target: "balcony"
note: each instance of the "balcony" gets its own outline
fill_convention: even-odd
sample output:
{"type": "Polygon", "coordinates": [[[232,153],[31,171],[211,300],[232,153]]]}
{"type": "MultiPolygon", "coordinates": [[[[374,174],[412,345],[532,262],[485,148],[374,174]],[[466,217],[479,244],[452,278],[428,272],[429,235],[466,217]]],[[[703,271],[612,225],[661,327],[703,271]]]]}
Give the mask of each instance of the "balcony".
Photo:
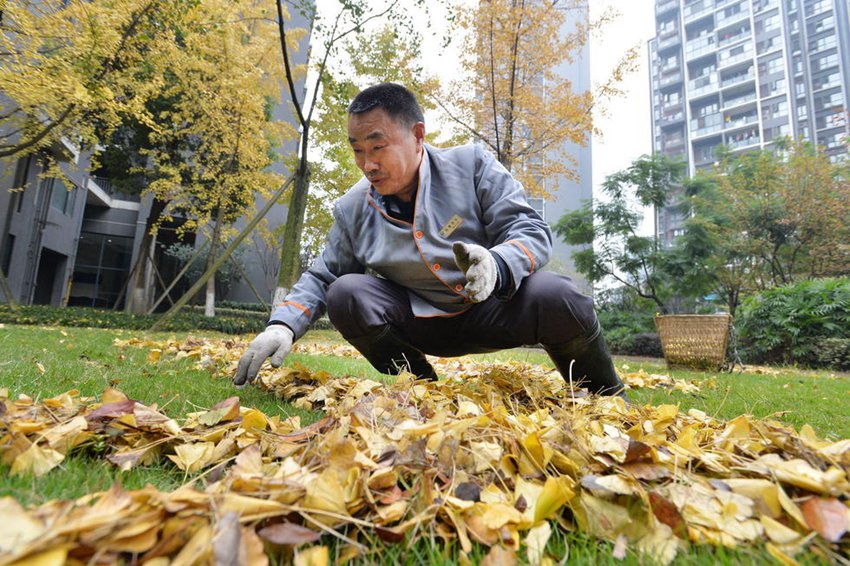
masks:
{"type": "Polygon", "coordinates": [[[719,40],[717,44],[718,48],[734,44],[750,38],[752,37],[751,30],[747,29],[748,30],[742,32],[735,35],[730,35],[723,38],[719,40]]]}
{"type": "Polygon", "coordinates": [[[833,75],[829,82],[823,84],[819,84],[815,83],[812,90],[814,93],[818,93],[824,90],[842,86],[838,75],[833,75]]]}
{"type": "Polygon", "coordinates": [[[735,76],[721,81],[721,88],[724,89],[732,86],[741,84],[755,79],[755,74],[752,70],[750,72],[735,76]]]}
{"type": "Polygon", "coordinates": [[[659,16],[673,10],[673,9],[678,8],[679,4],[678,0],[663,0],[656,4],[656,16],[659,16]]]}
{"type": "Polygon", "coordinates": [[[723,129],[722,115],[719,113],[714,113],[691,120],[690,126],[692,138],[702,137],[708,135],[717,134],[723,129]]]}
{"type": "Polygon", "coordinates": [[[681,72],[678,72],[674,74],[666,77],[662,77],[659,81],[659,86],[662,87],[668,86],[668,85],[680,82],[683,80],[683,76],[681,72]]]}
{"type": "Polygon", "coordinates": [[[710,92],[716,91],[719,87],[718,75],[715,71],[704,76],[699,77],[688,82],[688,93],[690,97],[701,96],[710,92]]]}
{"type": "Polygon", "coordinates": [[[713,53],[716,49],[713,35],[708,35],[688,41],[685,46],[685,55],[686,59],[692,59],[706,54],[713,53]]]}
{"type": "Polygon", "coordinates": [[[758,0],[755,4],[754,9],[755,13],[759,13],[778,5],[776,0],[758,0]]]}
{"type": "Polygon", "coordinates": [[[747,104],[756,100],[757,96],[755,92],[753,92],[746,95],[728,99],[724,100],[723,105],[723,109],[726,110],[740,106],[744,104],[747,104]]]}
{"type": "Polygon", "coordinates": [[[137,194],[130,194],[123,192],[114,185],[111,179],[106,177],[92,176],[91,181],[107,195],[113,199],[134,202],[141,202],[141,197],[137,194]]]}
{"type": "Polygon", "coordinates": [[[819,52],[827,50],[836,47],[837,43],[835,35],[831,35],[809,43],[809,54],[813,55],[819,52]]]}
{"type": "Polygon", "coordinates": [[[684,7],[683,13],[686,24],[687,23],[711,14],[714,9],[714,0],[705,0],[702,2],[693,4],[684,7]]]}
{"type": "Polygon", "coordinates": [[[661,143],[662,147],[666,150],[673,150],[682,149],[684,146],[685,138],[681,136],[677,137],[673,137],[667,138],[662,139],[661,143]]]}
{"type": "Polygon", "coordinates": [[[715,19],[715,26],[718,30],[722,26],[730,25],[749,17],[750,13],[751,13],[748,7],[733,14],[726,15],[722,12],[718,13],[715,19]]]}
{"type": "Polygon", "coordinates": [[[757,112],[752,114],[738,117],[734,119],[729,119],[724,125],[724,130],[727,131],[733,130],[750,124],[758,122],[758,116],[757,112]]]}
{"type": "Polygon", "coordinates": [[[657,50],[661,51],[670,47],[680,44],[681,40],[677,32],[671,36],[665,39],[659,39],[657,46],[657,50]]]}
{"type": "Polygon", "coordinates": [[[744,137],[740,139],[732,140],[727,140],[726,144],[729,149],[733,151],[755,146],[760,145],[761,141],[760,135],[756,134],[749,137],[744,137]]]}
{"type": "Polygon", "coordinates": [[[751,60],[753,57],[753,51],[752,44],[747,44],[747,45],[742,53],[738,53],[734,55],[730,55],[731,50],[718,53],[718,66],[722,68],[734,65],[742,61],[751,60]]]}
{"type": "Polygon", "coordinates": [[[696,139],[701,138],[712,135],[719,135],[722,129],[720,125],[716,125],[712,126],[708,126],[692,130],[692,139],[696,139]]]}
{"type": "Polygon", "coordinates": [[[675,113],[663,116],[660,118],[659,123],[661,127],[665,127],[677,124],[684,120],[684,113],[680,111],[680,112],[675,113]]]}
{"type": "Polygon", "coordinates": [[[715,154],[716,146],[697,152],[695,150],[694,156],[695,166],[699,168],[702,167],[712,166],[718,160],[715,154]]]}

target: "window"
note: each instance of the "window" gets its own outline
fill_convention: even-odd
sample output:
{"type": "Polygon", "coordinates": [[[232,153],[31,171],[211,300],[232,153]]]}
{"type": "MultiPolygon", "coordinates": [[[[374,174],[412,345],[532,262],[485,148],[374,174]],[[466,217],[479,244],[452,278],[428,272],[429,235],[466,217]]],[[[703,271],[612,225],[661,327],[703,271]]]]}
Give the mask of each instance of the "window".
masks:
{"type": "Polygon", "coordinates": [[[834,19],[831,15],[816,22],[811,26],[810,35],[816,34],[824,31],[829,30],[834,28],[834,19]]]}
{"type": "Polygon", "coordinates": [[[837,53],[831,53],[814,59],[812,72],[816,72],[828,69],[834,67],[838,65],[838,57],[837,53]]]}
{"type": "Polygon", "coordinates": [[[679,91],[672,91],[674,92],[667,93],[662,96],[663,104],[665,106],[673,106],[679,103],[681,99],[681,95],[679,91]]]}
{"type": "Polygon", "coordinates": [[[784,62],[781,56],[778,57],[774,57],[769,60],[760,62],[759,65],[759,74],[772,74],[784,71],[784,62]]]}
{"type": "Polygon", "coordinates": [[[813,79],[813,88],[815,91],[833,87],[837,87],[841,85],[840,71],[837,68],[836,70],[826,75],[813,79]]]}
{"type": "Polygon", "coordinates": [[[790,135],[790,126],[787,124],[782,124],[777,126],[765,129],[764,132],[765,142],[770,141],[779,138],[785,137],[790,135]]]}
{"type": "Polygon", "coordinates": [[[780,18],[778,14],[774,14],[762,20],[756,21],[756,33],[761,34],[769,32],[778,29],[780,26],[780,18]]]}
{"type": "Polygon", "coordinates": [[[819,130],[839,127],[844,128],[846,121],[845,114],[842,109],[827,115],[818,117],[816,120],[816,128],[819,130]]]}
{"type": "Polygon", "coordinates": [[[821,13],[831,9],[831,0],[820,0],[816,2],[808,5],[807,4],[805,12],[807,17],[821,13]]]}
{"type": "Polygon", "coordinates": [[[132,238],[85,232],[81,232],[75,264],[69,305],[105,307],[112,307],[118,299],[119,294],[128,276],[132,252],[132,238]]]}
{"type": "Polygon", "coordinates": [[[819,140],[819,143],[825,145],[827,149],[833,149],[841,147],[844,136],[844,132],[840,132],[825,136],[819,140]]]}
{"type": "Polygon", "coordinates": [[[766,53],[777,49],[781,46],[780,42],[780,38],[778,36],[757,42],[757,53],[760,54],[766,53]]]}
{"type": "Polygon", "coordinates": [[[768,120],[787,116],[788,112],[788,103],[783,99],[778,101],[765,104],[762,109],[763,120],[768,120]]]}
{"type": "Polygon", "coordinates": [[[809,51],[812,52],[821,51],[832,48],[836,46],[836,35],[830,35],[809,42],[809,51]]]}
{"type": "Polygon", "coordinates": [[[51,194],[51,207],[63,214],[69,214],[73,209],[75,193],[75,187],[68,188],[61,179],[54,178],[43,181],[50,184],[51,194]]]}
{"type": "Polygon", "coordinates": [[[786,82],[784,78],[780,78],[773,81],[769,81],[768,83],[764,83],[760,85],[761,96],[767,98],[776,95],[780,93],[785,92],[786,82]]]}
{"type": "Polygon", "coordinates": [[[808,115],[808,109],[807,105],[803,104],[797,106],[797,115],[798,119],[806,119],[808,115]]]}
{"type": "Polygon", "coordinates": [[[668,32],[675,31],[676,29],[676,19],[671,19],[661,23],[658,27],[659,35],[662,35],[668,32]]]}
{"type": "Polygon", "coordinates": [[[824,95],[816,96],[814,100],[814,108],[816,112],[826,109],[837,109],[841,106],[843,109],[844,101],[844,97],[840,91],[824,95]]]}

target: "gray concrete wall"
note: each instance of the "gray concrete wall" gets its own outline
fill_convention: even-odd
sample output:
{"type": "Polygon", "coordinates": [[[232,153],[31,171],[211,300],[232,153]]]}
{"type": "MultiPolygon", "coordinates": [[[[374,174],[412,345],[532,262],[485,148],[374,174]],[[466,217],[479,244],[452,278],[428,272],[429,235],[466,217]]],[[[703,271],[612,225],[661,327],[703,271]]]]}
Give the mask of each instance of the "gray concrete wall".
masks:
{"type": "Polygon", "coordinates": [[[9,245],[13,241],[9,270],[7,277],[16,300],[23,303],[44,302],[57,306],[63,303],[72,271],[81,222],[86,200],[85,190],[81,189],[82,178],[78,170],[63,166],[70,192],[57,180],[38,177],[44,170],[37,158],[33,157],[26,166],[27,157],[5,167],[14,169],[13,180],[4,187],[3,201],[6,206],[2,216],[5,228],[4,244],[9,245]],[[24,189],[17,192],[8,191],[16,185],[24,189]]]}

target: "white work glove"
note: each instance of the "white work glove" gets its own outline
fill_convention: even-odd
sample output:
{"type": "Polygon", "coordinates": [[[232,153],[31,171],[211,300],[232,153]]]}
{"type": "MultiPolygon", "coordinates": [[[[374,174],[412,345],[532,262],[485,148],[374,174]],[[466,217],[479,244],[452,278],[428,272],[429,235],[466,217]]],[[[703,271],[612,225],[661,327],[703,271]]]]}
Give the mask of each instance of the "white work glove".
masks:
{"type": "Polygon", "coordinates": [[[294,335],[291,329],[286,326],[277,324],[269,326],[252,340],[239,362],[233,381],[236,388],[241,388],[250,383],[255,379],[264,360],[271,356],[271,367],[278,368],[282,364],[284,359],[289,353],[292,347],[294,335]]]}
{"type": "Polygon", "coordinates": [[[497,278],[497,268],[495,260],[490,252],[482,246],[460,242],[453,242],[453,250],[456,264],[465,274],[467,281],[465,288],[472,302],[481,302],[487,299],[492,293],[495,287],[497,278]]]}

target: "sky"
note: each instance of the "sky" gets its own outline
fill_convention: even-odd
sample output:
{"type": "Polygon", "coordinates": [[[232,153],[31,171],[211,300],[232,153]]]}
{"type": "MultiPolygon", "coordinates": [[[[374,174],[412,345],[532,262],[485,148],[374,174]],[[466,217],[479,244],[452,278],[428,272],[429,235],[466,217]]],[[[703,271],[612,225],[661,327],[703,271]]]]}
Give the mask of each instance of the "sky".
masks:
{"type": "Polygon", "coordinates": [[[593,38],[591,45],[591,78],[594,83],[603,82],[624,52],[635,45],[640,45],[640,64],[637,71],[629,75],[621,86],[626,95],[609,103],[608,116],[597,116],[597,124],[603,135],[592,140],[594,187],[599,187],[605,176],[625,168],[642,154],[649,154],[652,149],[648,57],[647,42],[654,34],[654,0],[590,0],[591,18],[610,6],[621,15],[606,28],[600,37],[593,38]]]}

